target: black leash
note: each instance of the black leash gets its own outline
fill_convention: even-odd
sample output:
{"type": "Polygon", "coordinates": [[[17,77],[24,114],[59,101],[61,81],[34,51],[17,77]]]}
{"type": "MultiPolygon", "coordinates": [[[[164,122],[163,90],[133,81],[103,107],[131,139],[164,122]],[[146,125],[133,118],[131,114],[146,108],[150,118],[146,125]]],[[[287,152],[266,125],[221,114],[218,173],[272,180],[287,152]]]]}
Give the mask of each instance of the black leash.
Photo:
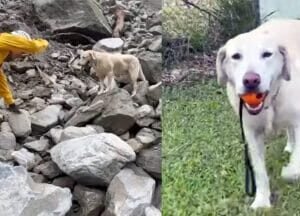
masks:
{"type": "Polygon", "coordinates": [[[244,148],[245,166],[245,189],[248,196],[254,196],[256,192],[256,185],[255,181],[253,168],[249,157],[248,148],[248,144],[246,143],[243,125],[242,113],[243,109],[243,103],[242,99],[240,99],[239,110],[240,125],[241,131],[242,140],[244,144],[244,148]]]}

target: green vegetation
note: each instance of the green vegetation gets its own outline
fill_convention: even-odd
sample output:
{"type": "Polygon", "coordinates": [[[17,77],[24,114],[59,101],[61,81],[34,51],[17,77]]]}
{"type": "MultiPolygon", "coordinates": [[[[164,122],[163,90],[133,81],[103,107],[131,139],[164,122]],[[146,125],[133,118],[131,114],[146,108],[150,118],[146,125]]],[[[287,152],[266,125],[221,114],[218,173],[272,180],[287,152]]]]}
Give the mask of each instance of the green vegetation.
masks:
{"type": "Polygon", "coordinates": [[[257,25],[258,19],[254,4],[252,0],[222,0],[210,1],[208,0],[202,1],[196,5],[201,9],[198,9],[192,6],[189,7],[183,6],[183,1],[177,0],[170,0],[165,3],[163,10],[163,23],[164,33],[172,37],[179,37],[184,36],[189,38],[194,49],[201,51],[210,51],[217,48],[222,43],[228,39],[242,32],[248,31],[257,25]]]}
{"type": "Polygon", "coordinates": [[[252,200],[245,195],[244,188],[244,177],[243,146],[240,140],[240,133],[238,120],[229,104],[224,90],[219,88],[213,80],[204,84],[187,88],[164,88],[163,137],[163,216],[238,216],[259,215],[282,216],[295,216],[300,215],[300,184],[289,184],[283,181],[280,176],[281,168],[287,163],[288,153],[282,153],[286,140],[283,136],[269,141],[267,147],[267,162],[269,175],[271,182],[271,189],[278,197],[271,210],[262,210],[255,212],[249,208],[252,200]]]}

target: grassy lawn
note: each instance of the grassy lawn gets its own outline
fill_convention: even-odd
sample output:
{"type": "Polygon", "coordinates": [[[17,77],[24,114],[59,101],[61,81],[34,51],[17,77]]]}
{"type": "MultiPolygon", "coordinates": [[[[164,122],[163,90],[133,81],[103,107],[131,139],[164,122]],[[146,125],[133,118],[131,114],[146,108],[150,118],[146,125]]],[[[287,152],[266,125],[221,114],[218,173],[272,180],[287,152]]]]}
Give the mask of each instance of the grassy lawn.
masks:
{"type": "Polygon", "coordinates": [[[267,159],[268,171],[271,182],[271,190],[278,196],[271,210],[253,212],[249,207],[252,199],[245,196],[244,187],[244,177],[243,146],[240,140],[240,133],[238,119],[234,114],[229,104],[224,90],[219,88],[214,81],[187,88],[164,88],[163,129],[163,216],[216,216],[229,215],[238,216],[257,215],[290,216],[300,215],[300,184],[289,184],[280,179],[281,167],[287,163],[288,154],[283,152],[286,137],[277,137],[268,141],[267,152],[267,159]]]}

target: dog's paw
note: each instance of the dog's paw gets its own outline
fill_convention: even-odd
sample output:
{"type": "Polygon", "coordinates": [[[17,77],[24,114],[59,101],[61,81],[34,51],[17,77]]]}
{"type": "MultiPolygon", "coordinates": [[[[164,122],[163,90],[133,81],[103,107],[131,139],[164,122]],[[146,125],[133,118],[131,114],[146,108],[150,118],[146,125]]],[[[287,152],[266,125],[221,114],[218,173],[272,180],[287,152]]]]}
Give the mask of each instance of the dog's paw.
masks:
{"type": "Polygon", "coordinates": [[[270,200],[268,196],[257,195],[255,198],[255,200],[253,202],[250,207],[253,209],[264,208],[270,208],[271,206],[270,200]]]}
{"type": "Polygon", "coordinates": [[[294,181],[299,180],[300,176],[300,171],[299,167],[289,164],[288,165],[283,167],[282,170],[281,175],[283,179],[287,181],[292,181],[290,182],[294,181]]]}
{"type": "Polygon", "coordinates": [[[284,149],[284,152],[292,153],[293,149],[293,144],[288,142],[287,143],[284,149]]]}

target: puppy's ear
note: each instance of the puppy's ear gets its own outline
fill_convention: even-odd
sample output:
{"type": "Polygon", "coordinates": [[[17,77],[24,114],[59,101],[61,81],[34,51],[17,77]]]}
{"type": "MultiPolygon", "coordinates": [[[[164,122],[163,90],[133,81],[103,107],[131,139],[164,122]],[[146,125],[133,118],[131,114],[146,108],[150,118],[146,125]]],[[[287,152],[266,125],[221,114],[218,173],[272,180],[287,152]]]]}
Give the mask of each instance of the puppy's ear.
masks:
{"type": "Polygon", "coordinates": [[[284,80],[289,81],[291,78],[290,72],[291,68],[291,62],[289,56],[289,55],[286,48],[285,47],[280,45],[278,49],[279,49],[279,51],[283,58],[283,59],[282,76],[284,80]]]}
{"type": "Polygon", "coordinates": [[[224,69],[224,61],[226,57],[226,50],[225,46],[224,46],[220,48],[217,54],[216,63],[217,80],[220,85],[226,85],[227,81],[228,80],[227,75],[224,69]]]}

